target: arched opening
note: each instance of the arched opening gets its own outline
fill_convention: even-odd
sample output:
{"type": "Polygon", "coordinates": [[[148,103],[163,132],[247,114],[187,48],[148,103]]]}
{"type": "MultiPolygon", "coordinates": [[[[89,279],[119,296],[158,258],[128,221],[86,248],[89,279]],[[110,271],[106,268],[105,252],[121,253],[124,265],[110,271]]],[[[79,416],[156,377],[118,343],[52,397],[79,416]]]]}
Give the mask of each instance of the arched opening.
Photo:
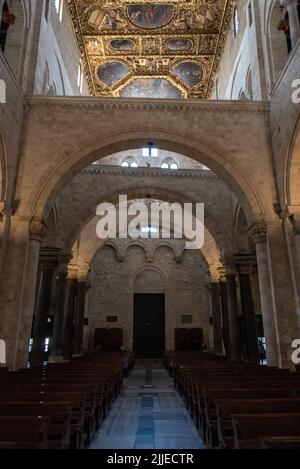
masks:
{"type": "Polygon", "coordinates": [[[3,4],[1,15],[0,36],[0,47],[4,53],[5,50],[8,30],[10,26],[11,23],[12,25],[14,20],[13,16],[9,16],[12,14],[9,11],[8,4],[6,0],[3,4]]]}
{"type": "Polygon", "coordinates": [[[22,56],[24,49],[24,39],[26,24],[23,1],[21,0],[17,2],[7,1],[3,2],[0,38],[0,46],[4,54],[9,65],[17,78],[19,78],[21,66],[22,56]]]}
{"type": "Polygon", "coordinates": [[[6,364],[6,345],[4,340],[0,339],[0,364],[6,364]]]}
{"type": "MultiPolygon", "coordinates": [[[[70,180],[83,169],[95,161],[99,161],[104,157],[117,152],[126,151],[144,146],[145,136],[144,132],[138,132],[132,131],[132,139],[128,135],[128,131],[123,141],[122,134],[119,134],[117,141],[115,135],[113,138],[107,137],[108,142],[103,141],[100,143],[96,142],[66,159],[50,172],[44,181],[42,188],[39,189],[38,194],[33,194],[31,208],[33,216],[39,218],[47,217],[48,213],[57,197],[70,180]],[[142,136],[134,139],[134,134],[142,136]]],[[[247,218],[248,225],[252,224],[255,218],[261,220],[264,216],[264,209],[256,191],[251,185],[251,181],[243,176],[240,170],[233,166],[227,157],[220,154],[209,147],[196,142],[194,146],[188,144],[178,135],[172,135],[173,139],[160,136],[160,131],[155,131],[154,135],[157,147],[184,155],[194,160],[199,161],[218,175],[230,188],[239,200],[247,218]]]]}
{"type": "Polygon", "coordinates": [[[300,119],[298,119],[297,123],[294,130],[289,156],[287,164],[287,170],[286,174],[287,178],[286,183],[286,197],[288,206],[296,207],[300,207],[300,188],[299,184],[300,164],[300,119]]]}
{"type": "Polygon", "coordinates": [[[292,46],[290,34],[288,13],[282,10],[282,6],[279,0],[277,0],[273,3],[273,7],[270,13],[268,29],[268,33],[270,54],[270,68],[272,83],[274,85],[285,65],[287,58],[292,46]]]}
{"type": "Polygon", "coordinates": [[[4,202],[6,190],[6,169],[5,156],[4,145],[2,137],[0,132],[0,203],[4,202]]]}

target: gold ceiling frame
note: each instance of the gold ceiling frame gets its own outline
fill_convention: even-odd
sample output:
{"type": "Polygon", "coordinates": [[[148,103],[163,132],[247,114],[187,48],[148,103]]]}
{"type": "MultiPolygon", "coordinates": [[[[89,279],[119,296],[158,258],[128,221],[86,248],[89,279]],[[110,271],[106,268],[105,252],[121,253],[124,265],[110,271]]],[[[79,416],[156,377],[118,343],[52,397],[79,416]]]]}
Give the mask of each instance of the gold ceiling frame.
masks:
{"type": "MultiPolygon", "coordinates": [[[[215,77],[223,49],[232,12],[232,0],[216,0],[208,5],[222,5],[222,9],[217,11],[218,23],[201,30],[194,29],[185,30],[171,27],[181,6],[186,11],[194,8],[202,2],[202,0],[93,0],[67,0],[71,17],[91,95],[106,96],[115,96],[115,86],[109,87],[101,82],[96,72],[100,64],[110,61],[119,61],[126,65],[130,72],[126,76],[124,81],[147,76],[147,70],[137,66],[138,59],[147,60],[149,64],[148,76],[167,79],[172,76],[170,82],[174,81],[173,69],[182,62],[195,62],[203,68],[203,77],[200,83],[192,87],[188,87],[184,90],[186,97],[199,98],[209,98],[213,90],[215,77]],[[86,19],[93,8],[108,9],[125,8],[127,19],[128,17],[127,5],[151,4],[174,5],[175,13],[172,20],[167,24],[159,28],[143,28],[131,22],[128,28],[121,27],[114,30],[92,28],[86,19]],[[172,50],[167,47],[169,40],[186,40],[192,43],[192,48],[187,50],[172,50]],[[136,47],[131,50],[118,50],[111,47],[111,40],[132,40],[136,47]],[[169,64],[169,68],[158,66],[162,59],[169,64]],[[153,47],[146,48],[152,39],[153,47]],[[91,41],[94,41],[95,48],[91,48],[91,41]]],[[[117,87],[123,85],[123,78],[117,82],[117,87]]],[[[177,88],[181,82],[176,84],[177,88]]]]}
{"type": "Polygon", "coordinates": [[[119,97],[120,92],[125,88],[138,79],[163,79],[169,82],[170,83],[181,92],[184,98],[187,98],[187,91],[180,81],[175,79],[176,78],[172,76],[158,75],[140,75],[138,76],[131,76],[128,80],[128,76],[127,78],[127,82],[123,85],[119,86],[115,93],[114,97],[119,97]]]}

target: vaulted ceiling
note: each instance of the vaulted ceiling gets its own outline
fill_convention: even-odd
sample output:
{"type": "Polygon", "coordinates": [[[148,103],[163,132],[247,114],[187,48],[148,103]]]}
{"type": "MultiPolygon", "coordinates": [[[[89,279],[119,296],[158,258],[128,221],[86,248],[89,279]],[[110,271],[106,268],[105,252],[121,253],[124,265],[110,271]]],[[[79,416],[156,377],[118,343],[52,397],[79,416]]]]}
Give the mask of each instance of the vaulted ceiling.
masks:
{"type": "Polygon", "coordinates": [[[208,98],[212,90],[216,71],[222,51],[231,14],[231,0],[68,0],[69,7],[82,58],[82,62],[86,72],[91,94],[97,96],[167,98],[208,98]]]}

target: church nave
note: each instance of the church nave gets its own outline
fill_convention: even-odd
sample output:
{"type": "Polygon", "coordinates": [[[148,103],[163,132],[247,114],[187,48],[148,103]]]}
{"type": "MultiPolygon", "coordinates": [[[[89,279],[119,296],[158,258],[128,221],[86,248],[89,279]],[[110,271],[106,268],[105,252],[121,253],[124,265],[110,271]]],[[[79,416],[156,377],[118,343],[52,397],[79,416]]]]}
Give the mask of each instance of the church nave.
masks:
{"type": "Polygon", "coordinates": [[[160,360],[138,359],[129,377],[124,379],[123,391],[114,404],[102,428],[92,442],[90,449],[188,449],[192,450],[205,448],[193,423],[182,401],[173,385],[173,381],[169,376],[160,360]]]}

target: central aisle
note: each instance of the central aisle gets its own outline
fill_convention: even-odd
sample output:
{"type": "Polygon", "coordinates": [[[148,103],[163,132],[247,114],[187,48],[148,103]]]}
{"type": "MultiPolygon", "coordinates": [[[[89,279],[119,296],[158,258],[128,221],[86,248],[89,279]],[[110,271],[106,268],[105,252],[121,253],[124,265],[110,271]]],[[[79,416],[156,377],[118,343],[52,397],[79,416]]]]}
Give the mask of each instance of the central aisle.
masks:
{"type": "Polygon", "coordinates": [[[174,388],[172,379],[168,375],[160,360],[137,360],[136,364],[129,377],[125,378],[123,392],[114,404],[108,417],[104,423],[100,431],[92,442],[91,449],[204,449],[205,447],[182,401],[174,388]]]}

